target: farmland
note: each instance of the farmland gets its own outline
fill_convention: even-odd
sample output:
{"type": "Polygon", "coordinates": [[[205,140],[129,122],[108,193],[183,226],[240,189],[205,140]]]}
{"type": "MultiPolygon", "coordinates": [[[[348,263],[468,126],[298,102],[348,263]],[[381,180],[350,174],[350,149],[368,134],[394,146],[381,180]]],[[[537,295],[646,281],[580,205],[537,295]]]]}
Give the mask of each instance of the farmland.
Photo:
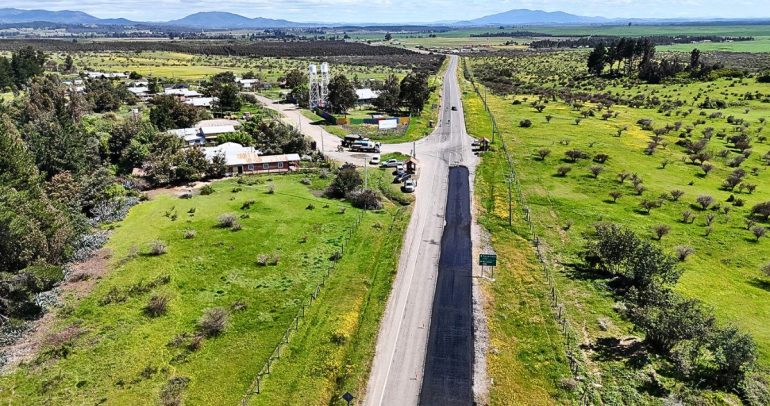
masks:
{"type": "MultiPolygon", "coordinates": [[[[342,390],[359,390],[365,383],[379,320],[394,271],[408,212],[387,202],[384,210],[362,214],[345,202],[316,197],[329,181],[313,174],[274,177],[264,176],[214,182],[213,193],[186,199],[162,193],[133,208],[125,220],[111,227],[111,238],[102,254],[107,258],[104,273],[78,276],[69,295],[55,312],[55,322],[38,355],[0,379],[4,403],[32,404],[50,401],[58,404],[171,402],[178,398],[190,403],[238,404],[299,310],[328,273],[316,301],[306,308],[305,316],[272,372],[262,383],[263,394],[250,398],[252,404],[283,404],[302,398],[306,403],[327,404],[342,390]],[[208,309],[219,309],[227,315],[223,329],[215,334],[194,335],[208,309]],[[77,284],[88,284],[91,277],[100,279],[88,295],[77,294],[77,284]],[[147,310],[156,297],[166,300],[165,311],[154,314],[147,310]],[[331,260],[344,246],[344,252],[337,263],[331,260]],[[221,226],[230,212],[227,227],[221,226]]],[[[379,171],[373,171],[371,183],[378,183],[379,171]]]]}
{"type": "MultiPolygon", "coordinates": [[[[621,312],[623,297],[612,294],[611,280],[585,273],[580,267],[586,236],[597,222],[619,223],[671,254],[686,246],[692,254],[680,266],[685,270],[674,290],[689,298],[698,299],[715,312],[719,325],[735,325],[755,338],[760,368],[770,367],[770,332],[765,321],[770,314],[768,280],[761,270],[768,258],[767,242],[752,232],[763,225],[750,220],[752,206],[770,200],[768,172],[764,157],[769,150],[765,120],[770,114],[766,101],[770,86],[758,83],[754,77],[724,78],[706,82],[688,81],[651,85],[619,79],[599,79],[586,76],[584,58],[574,53],[548,53],[505,57],[468,58],[474,76],[490,87],[488,101],[513,160],[532,221],[552,269],[571,326],[577,330],[588,373],[601,383],[600,395],[605,402],[636,403],[660,402],[667,394],[679,399],[734,399],[734,394],[715,389],[695,390],[669,369],[663,356],[654,354],[645,368],[657,368],[656,384],[660,393],[634,389],[649,384],[629,359],[604,346],[609,341],[644,336],[621,312]],[[708,165],[694,162],[687,145],[705,137],[708,165]],[[748,173],[744,183],[759,187],[728,189],[722,184],[741,167],[748,173]],[[752,152],[744,154],[729,139],[743,130],[750,135],[752,152]],[[621,172],[641,179],[642,188],[618,179],[621,172]],[[510,68],[511,76],[484,73],[496,67],[510,68]],[[707,211],[696,202],[703,195],[714,198],[707,211]],[[571,159],[568,151],[584,151],[589,159],[571,159]],[[662,205],[647,209],[644,201],[657,199],[662,205]],[[670,198],[673,190],[684,192],[680,198],[670,198]],[[652,150],[651,138],[662,137],[652,150]],[[717,109],[710,101],[725,101],[717,109]],[[669,131],[652,132],[668,125],[669,131]]],[[[507,234],[507,165],[499,143],[484,158],[477,187],[482,220],[493,233],[493,243],[507,257],[510,244],[521,246],[525,257],[530,248],[507,234]]],[[[497,286],[491,291],[492,303],[509,302],[526,292],[532,304],[515,312],[508,308],[492,308],[492,332],[496,320],[538,309],[538,285],[521,284],[504,291],[497,286]]],[[[465,99],[469,132],[479,136],[489,136],[491,129],[483,110],[476,114],[480,100],[467,88],[465,99]]],[[[529,229],[515,201],[513,229],[517,236],[529,239],[529,229]]],[[[491,390],[494,403],[508,403],[507,387],[491,390]]],[[[511,278],[522,278],[519,259],[502,268],[511,272],[511,278]]],[[[490,372],[509,361],[497,355],[490,360],[490,372]]],[[[520,337],[527,324],[516,324],[520,337]]],[[[531,271],[524,274],[527,279],[538,279],[531,271]]]]}

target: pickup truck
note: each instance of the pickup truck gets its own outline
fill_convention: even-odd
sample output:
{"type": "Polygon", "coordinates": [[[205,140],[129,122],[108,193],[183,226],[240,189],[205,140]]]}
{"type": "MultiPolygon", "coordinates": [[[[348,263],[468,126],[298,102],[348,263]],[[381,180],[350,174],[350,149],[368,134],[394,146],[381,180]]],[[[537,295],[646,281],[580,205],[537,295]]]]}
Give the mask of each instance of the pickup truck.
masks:
{"type": "Polygon", "coordinates": [[[395,168],[399,165],[403,165],[403,163],[402,162],[397,160],[398,159],[390,159],[386,161],[384,161],[381,165],[381,167],[386,168],[395,168]]]}

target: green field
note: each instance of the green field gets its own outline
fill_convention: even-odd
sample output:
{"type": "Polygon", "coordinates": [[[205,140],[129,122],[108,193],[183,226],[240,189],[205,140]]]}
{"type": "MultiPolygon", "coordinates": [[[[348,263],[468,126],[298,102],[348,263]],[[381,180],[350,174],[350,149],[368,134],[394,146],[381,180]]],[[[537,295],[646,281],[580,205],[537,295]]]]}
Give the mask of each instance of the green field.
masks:
{"type": "MultiPolygon", "coordinates": [[[[257,77],[272,83],[292,69],[306,70],[310,61],[298,59],[262,57],[239,57],[194,55],[172,52],[141,51],[143,52],[84,52],[72,54],[74,63],[79,69],[110,72],[128,72],[135,71],[142,75],[187,81],[197,81],[222,72],[231,71],[239,75],[252,71],[257,77]]],[[[343,73],[351,79],[356,75],[360,80],[373,79],[385,80],[391,73],[401,77],[406,74],[405,70],[388,67],[369,67],[340,64],[331,64],[331,70],[333,74],[343,73]]],[[[64,61],[66,54],[53,54],[52,59],[58,62],[64,61]]]]}
{"type": "MultiPolygon", "coordinates": [[[[579,262],[584,236],[595,222],[606,221],[624,224],[646,238],[654,239],[653,226],[664,224],[672,229],[659,243],[669,253],[682,244],[694,248],[695,254],[682,263],[685,273],[675,288],[686,296],[699,299],[715,311],[720,324],[734,324],[752,335],[757,344],[760,365],[770,367],[770,292],[768,279],[760,270],[770,255],[769,240],[756,240],[745,224],[753,205],[770,200],[770,175],[761,157],[770,151],[764,119],[770,115],[769,104],[744,95],[769,94],[770,86],[751,79],[722,79],[712,82],[682,84],[626,86],[622,81],[607,81],[597,91],[590,82],[575,85],[585,92],[599,91],[625,98],[659,99],[659,106],[634,108],[618,103],[609,108],[618,115],[603,120],[599,105],[582,101],[576,109],[560,99],[538,100],[546,106],[540,114],[531,105],[539,97],[528,93],[489,96],[489,103],[514,160],[522,187],[538,233],[557,271],[556,277],[572,326],[583,335],[586,345],[603,338],[635,336],[641,334],[613,309],[618,303],[602,282],[579,276],[571,265],[579,262]],[[729,116],[747,121],[753,142],[751,155],[741,166],[748,174],[744,182],[759,185],[754,193],[721,190],[722,181],[734,170],[726,164],[740,154],[727,140],[737,126],[726,121],[729,116]],[[713,137],[708,144],[713,170],[706,175],[699,165],[691,164],[679,141],[700,139],[707,127],[713,128],[713,137]],[[651,156],[644,152],[653,134],[636,123],[642,119],[651,119],[654,127],[681,126],[681,130],[664,135],[662,145],[651,156]],[[593,156],[602,152],[610,156],[597,179],[588,170],[597,164],[588,159],[573,163],[564,157],[566,150],[579,149],[593,156]],[[663,198],[662,206],[648,213],[639,206],[643,199],[655,199],[677,188],[685,192],[679,201],[663,198]],[[625,171],[642,177],[645,191],[638,196],[630,182],[621,183],[616,175],[625,171]],[[699,209],[694,200],[701,195],[712,196],[716,204],[730,211],[699,209]],[[729,106],[720,110],[697,107],[707,96],[726,101],[729,106]],[[681,221],[683,211],[690,211],[698,217],[691,224],[681,221]],[[557,176],[557,167],[569,166],[572,170],[565,176],[557,176]],[[623,195],[615,204],[607,193],[619,190],[623,195]],[[597,110],[596,116],[583,118],[580,111],[597,110]],[[536,153],[545,148],[551,153],[542,161],[536,153]],[[730,196],[744,201],[740,207],[730,204],[730,196]],[[531,119],[532,127],[522,128],[519,122],[531,119]],[[714,216],[710,227],[706,224],[708,216],[714,216]],[[728,150],[724,159],[717,153],[728,150]],[[627,128],[619,137],[617,130],[627,128]]],[[[584,68],[563,54],[499,60],[475,59],[475,67],[489,62],[513,67],[517,79],[560,90],[559,71],[578,72],[584,68]]],[[[492,171],[488,178],[483,175],[476,194],[484,207],[483,215],[500,223],[507,220],[507,202],[504,159],[498,143],[494,152],[486,156],[479,172],[492,171]]],[[[625,393],[635,371],[621,360],[603,359],[589,351],[586,365],[600,377],[604,401],[656,403],[655,398],[625,393]]],[[[529,231],[520,214],[522,208],[514,206],[514,232],[526,238],[529,231]]],[[[471,115],[468,124],[470,133],[487,133],[489,125],[471,115]]],[[[492,225],[494,239],[509,238],[505,229],[492,225]]],[[[678,386],[674,379],[660,376],[664,386],[672,390],[678,386]]],[[[493,293],[493,301],[509,298],[517,292],[493,293]]],[[[716,398],[734,402],[734,395],[719,393],[716,398]]],[[[492,319],[508,312],[494,309],[492,319]]],[[[466,104],[479,104],[466,94],[466,104]]]]}
{"type": "MultiPolygon", "coordinates": [[[[175,377],[189,380],[177,396],[188,404],[238,404],[266,360],[326,272],[331,273],[317,300],[309,307],[289,345],[262,384],[262,393],[249,399],[254,404],[290,404],[301,398],[304,404],[336,404],[343,390],[359,393],[364,389],[379,322],[395,270],[408,211],[387,203],[385,210],[365,213],[358,228],[353,225],[360,212],[344,202],[317,197],[328,181],[312,175],[246,177],[243,183],[230,180],[213,183],[214,194],[183,199],[164,193],[132,209],[127,219],[115,226],[108,244],[110,269],[83,300],[68,298],[60,309],[53,330],[61,333],[52,334],[40,354],[32,361],[0,379],[1,396],[5,404],[162,404],[161,393],[175,377]],[[222,334],[204,339],[197,349],[191,344],[197,321],[207,308],[223,307],[230,314],[227,326],[222,334]],[[153,294],[169,298],[167,314],[152,318],[143,314],[143,308],[153,294]],[[222,213],[234,213],[242,228],[236,231],[216,226],[222,213]],[[151,256],[148,244],[156,239],[166,243],[167,253],[151,256]],[[337,267],[329,258],[341,249],[343,241],[348,241],[337,267]],[[310,187],[299,182],[305,177],[310,178],[310,187]],[[263,256],[268,258],[268,265],[260,265],[263,256]],[[194,238],[184,238],[193,229],[194,238]],[[180,336],[182,345],[172,344],[180,336]]],[[[377,184],[384,175],[375,170],[369,184],[377,184]]]]}

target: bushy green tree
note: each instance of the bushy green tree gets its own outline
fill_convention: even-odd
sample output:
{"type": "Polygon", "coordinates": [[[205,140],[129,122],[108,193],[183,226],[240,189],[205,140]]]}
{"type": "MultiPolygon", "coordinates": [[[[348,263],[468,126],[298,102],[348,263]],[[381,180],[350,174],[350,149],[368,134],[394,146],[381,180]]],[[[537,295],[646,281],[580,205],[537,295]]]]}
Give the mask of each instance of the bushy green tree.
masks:
{"type": "Polygon", "coordinates": [[[339,74],[332,78],[328,86],[328,101],[330,109],[335,113],[344,114],[351,108],[354,106],[358,98],[354,88],[352,84],[345,75],[339,74]]]}
{"type": "Polygon", "coordinates": [[[405,77],[401,82],[400,87],[400,95],[402,104],[407,107],[412,115],[419,115],[422,111],[426,102],[429,99],[431,90],[428,81],[428,75],[424,72],[420,72],[416,73],[412,72],[405,77]]]}
{"type": "Polygon", "coordinates": [[[152,106],[150,113],[150,120],[156,127],[159,131],[166,131],[170,129],[183,128],[189,128],[193,126],[198,119],[198,112],[195,107],[184,103],[180,101],[175,97],[170,95],[160,95],[154,97],[151,102],[152,106]]]}

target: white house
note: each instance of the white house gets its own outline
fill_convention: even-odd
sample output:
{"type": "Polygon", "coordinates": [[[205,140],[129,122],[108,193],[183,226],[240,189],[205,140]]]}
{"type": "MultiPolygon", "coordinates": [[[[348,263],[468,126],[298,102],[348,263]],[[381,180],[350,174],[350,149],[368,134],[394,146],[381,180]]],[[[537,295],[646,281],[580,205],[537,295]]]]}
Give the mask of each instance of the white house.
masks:
{"type": "Polygon", "coordinates": [[[182,139],[189,145],[204,145],[206,140],[204,136],[201,133],[199,129],[193,128],[185,128],[183,129],[176,129],[168,130],[167,133],[174,135],[182,139]]]}
{"type": "Polygon", "coordinates": [[[258,86],[261,80],[257,79],[245,79],[239,78],[235,80],[237,81],[243,89],[252,89],[258,86]]]}
{"type": "Polygon", "coordinates": [[[182,98],[194,98],[203,96],[199,92],[195,91],[185,88],[167,88],[163,90],[165,95],[170,95],[182,98]]]}
{"type": "Polygon", "coordinates": [[[193,98],[188,98],[184,103],[197,107],[207,108],[211,108],[215,102],[216,102],[217,98],[211,97],[197,97],[193,98]]]}
{"type": "Polygon", "coordinates": [[[103,78],[112,79],[127,79],[128,77],[127,73],[117,72],[104,72],[90,71],[86,71],[85,74],[88,78],[93,79],[103,78]]]}
{"type": "Polygon", "coordinates": [[[380,93],[379,91],[375,91],[369,88],[364,88],[362,89],[356,89],[356,93],[358,98],[357,103],[361,105],[364,104],[371,104],[376,100],[380,93]]]}
{"type": "Polygon", "coordinates": [[[232,175],[248,173],[283,173],[296,170],[299,166],[300,158],[298,154],[288,154],[268,156],[260,156],[261,152],[251,147],[245,147],[236,143],[225,143],[215,147],[208,147],[203,149],[207,159],[211,160],[216,156],[220,155],[224,157],[228,174],[232,175]]]}

